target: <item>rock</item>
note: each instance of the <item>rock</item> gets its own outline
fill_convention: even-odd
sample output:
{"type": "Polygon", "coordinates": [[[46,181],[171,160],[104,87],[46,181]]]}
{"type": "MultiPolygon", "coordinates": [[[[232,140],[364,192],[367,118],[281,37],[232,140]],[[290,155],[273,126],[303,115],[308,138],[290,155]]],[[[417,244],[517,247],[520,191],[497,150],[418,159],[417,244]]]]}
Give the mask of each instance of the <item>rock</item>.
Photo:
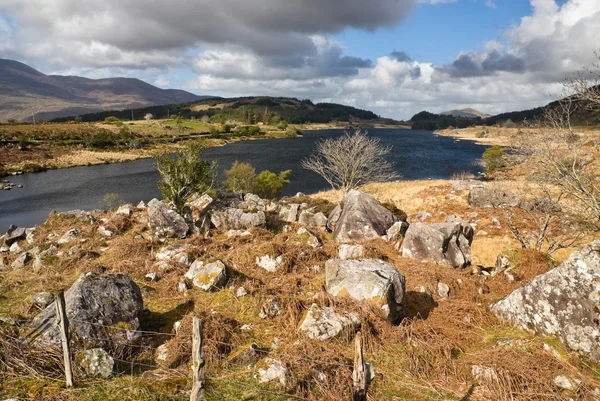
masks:
{"type": "Polygon", "coordinates": [[[54,245],[50,245],[47,249],[39,253],[38,257],[39,256],[42,258],[51,257],[49,256],[54,256],[56,252],[59,249],[54,245]]]}
{"type": "Polygon", "coordinates": [[[65,244],[74,241],[76,238],[81,232],[81,230],[76,228],[74,228],[69,230],[56,242],[59,244],[65,244]]]}
{"type": "Polygon", "coordinates": [[[273,318],[280,314],[281,310],[281,305],[278,300],[270,299],[263,304],[261,308],[261,312],[259,314],[260,319],[273,318]]]}
{"type": "Polygon", "coordinates": [[[180,244],[175,244],[164,247],[162,247],[155,256],[158,261],[171,262],[181,263],[189,266],[194,262],[193,258],[189,255],[187,246],[180,244]]]}
{"type": "Polygon", "coordinates": [[[341,334],[350,335],[354,334],[360,326],[360,321],[357,316],[351,313],[343,314],[336,313],[332,307],[320,307],[313,303],[307,311],[304,319],[300,325],[298,331],[309,338],[324,341],[335,337],[341,334]]]}
{"type": "Polygon", "coordinates": [[[18,242],[15,242],[10,246],[9,251],[11,253],[17,253],[22,252],[22,248],[20,246],[18,242]]]}
{"type": "Polygon", "coordinates": [[[450,287],[446,284],[442,282],[438,282],[437,287],[437,292],[440,297],[444,298],[448,298],[450,294],[450,287]]]}
{"type": "Polygon", "coordinates": [[[177,290],[178,292],[183,294],[187,294],[187,291],[192,288],[191,287],[186,280],[182,280],[178,283],[177,290]]]}
{"type": "Polygon", "coordinates": [[[114,360],[107,352],[100,348],[95,348],[84,351],[76,356],[76,360],[88,377],[96,377],[107,378],[112,377],[114,365],[114,360]]]}
{"type": "Polygon", "coordinates": [[[129,204],[125,204],[120,206],[115,213],[115,214],[120,215],[131,216],[133,213],[133,205],[129,204]]]}
{"type": "Polygon", "coordinates": [[[267,357],[265,360],[266,369],[261,368],[258,370],[259,378],[260,383],[267,383],[273,381],[278,381],[281,386],[285,386],[287,381],[288,369],[286,363],[279,360],[272,359],[267,357]]]}
{"type": "Polygon", "coordinates": [[[246,296],[248,294],[247,290],[243,287],[239,287],[236,291],[236,297],[238,297],[238,298],[246,296]]]}
{"type": "Polygon", "coordinates": [[[22,240],[26,238],[26,229],[24,228],[17,227],[13,225],[10,225],[5,236],[4,237],[4,243],[9,247],[14,243],[18,241],[22,240]]]}
{"type": "Polygon", "coordinates": [[[192,280],[194,286],[198,287],[205,291],[217,290],[224,287],[229,277],[226,265],[220,260],[206,264],[198,259],[190,266],[190,268],[185,275],[187,279],[192,280]]]}
{"type": "Polygon", "coordinates": [[[407,222],[402,221],[398,221],[393,224],[386,232],[387,240],[388,243],[393,243],[399,240],[405,236],[409,226],[407,222]]]}
{"type": "Polygon", "coordinates": [[[332,237],[339,243],[363,242],[377,238],[385,234],[387,229],[395,223],[396,219],[392,213],[371,196],[356,190],[351,190],[344,195],[344,207],[332,237]]]}
{"type": "Polygon", "coordinates": [[[113,236],[114,234],[113,232],[107,229],[103,226],[99,226],[97,232],[102,236],[108,238],[113,236]]]}
{"type": "Polygon", "coordinates": [[[244,210],[235,208],[222,208],[224,209],[219,209],[212,212],[211,219],[212,224],[218,229],[236,229],[234,230],[247,229],[253,227],[261,227],[266,225],[266,217],[264,211],[250,212],[245,212],[244,210]]]}
{"type": "Polygon", "coordinates": [[[541,335],[557,337],[569,348],[588,356],[596,362],[600,362],[600,325],[598,321],[598,311],[600,307],[600,241],[597,240],[571,254],[567,260],[557,267],[544,274],[538,276],[525,286],[516,290],[503,299],[491,305],[490,310],[498,317],[518,327],[541,335]]]}
{"type": "Polygon", "coordinates": [[[287,222],[292,223],[297,221],[300,204],[291,203],[293,204],[280,204],[279,207],[278,213],[280,220],[287,222]]]}
{"type": "Polygon", "coordinates": [[[242,206],[238,206],[238,208],[248,209],[258,211],[265,211],[265,203],[263,199],[256,195],[251,193],[247,193],[244,197],[244,203],[242,208],[242,206]]]}
{"type": "Polygon", "coordinates": [[[499,220],[496,218],[492,218],[491,222],[493,227],[498,229],[501,228],[501,224],[499,220]]]}
{"type": "Polygon", "coordinates": [[[338,222],[340,218],[342,213],[342,209],[341,204],[338,203],[333,210],[329,213],[327,222],[326,227],[330,232],[334,232],[336,228],[338,222]]]}
{"type": "Polygon", "coordinates": [[[31,259],[31,255],[27,252],[25,252],[15,259],[11,265],[12,269],[19,269],[25,267],[25,266],[31,259]]]}
{"type": "Polygon", "coordinates": [[[304,227],[301,227],[297,232],[295,237],[290,240],[300,245],[308,246],[312,248],[317,248],[323,245],[322,244],[321,240],[311,231],[304,227]]]}
{"type": "Polygon", "coordinates": [[[28,244],[31,244],[35,242],[35,234],[36,228],[34,227],[35,228],[30,228],[26,229],[26,240],[28,244]]]}
{"type": "Polygon", "coordinates": [[[247,345],[242,347],[237,350],[233,352],[228,356],[227,360],[230,364],[243,365],[249,365],[254,363],[261,359],[263,353],[260,349],[256,343],[251,343],[247,345]]]}
{"type": "Polygon", "coordinates": [[[377,259],[347,260],[334,259],[326,261],[326,286],[328,293],[334,296],[342,296],[347,295],[359,301],[368,300],[375,303],[385,311],[390,321],[394,323],[398,322],[404,315],[403,303],[405,291],[405,278],[393,265],[377,259]]]}
{"type": "Polygon", "coordinates": [[[496,383],[498,380],[498,375],[495,369],[481,365],[473,365],[471,369],[471,373],[474,379],[481,385],[489,384],[492,383],[496,383]]]}
{"type": "Polygon", "coordinates": [[[474,187],[483,187],[483,183],[482,181],[474,180],[460,180],[456,181],[452,181],[452,190],[456,191],[460,191],[470,189],[474,187]]]}
{"type": "Polygon", "coordinates": [[[87,212],[82,210],[73,210],[69,211],[58,213],[58,215],[83,221],[88,222],[92,224],[96,221],[95,220],[93,216],[87,212]]]}
{"type": "Polygon", "coordinates": [[[148,281],[155,282],[159,280],[159,277],[157,273],[155,272],[150,272],[152,273],[148,273],[143,277],[148,281]]]}
{"type": "Polygon", "coordinates": [[[287,233],[293,231],[293,227],[290,225],[284,225],[282,228],[282,232],[285,233],[287,233]]]}
{"type": "Polygon", "coordinates": [[[0,256],[0,271],[3,271],[7,269],[9,265],[8,259],[4,256],[0,256]]]}
{"type": "Polygon", "coordinates": [[[298,221],[301,225],[305,226],[320,227],[326,227],[328,219],[323,212],[314,213],[309,210],[303,210],[300,214],[298,221]]]}
{"type": "Polygon", "coordinates": [[[189,229],[188,225],[184,218],[171,209],[164,203],[153,198],[148,204],[148,208],[149,226],[155,236],[166,238],[185,238],[189,229]]]}
{"type": "Polygon", "coordinates": [[[35,273],[39,273],[45,267],[43,263],[41,255],[37,255],[34,260],[32,266],[33,270],[35,273]]]}
{"type": "Polygon", "coordinates": [[[578,387],[576,383],[575,383],[569,378],[565,376],[561,375],[554,377],[553,383],[558,387],[563,390],[571,391],[575,391],[578,387]]]}
{"type": "Polygon", "coordinates": [[[428,260],[432,260],[437,263],[445,263],[456,268],[463,268],[471,264],[471,244],[473,240],[474,231],[470,225],[459,222],[448,222],[431,224],[416,223],[409,226],[402,247],[402,256],[412,258],[424,261],[428,260]]]}
{"type": "Polygon", "coordinates": [[[422,222],[432,217],[431,213],[425,212],[419,212],[421,213],[417,214],[416,219],[418,222],[422,222]]]}
{"type": "Polygon", "coordinates": [[[496,262],[495,267],[491,274],[493,276],[501,272],[511,270],[514,266],[511,265],[510,259],[509,255],[508,255],[504,253],[499,253],[501,254],[498,254],[496,262]]]}
{"type": "Polygon", "coordinates": [[[186,204],[192,208],[193,213],[196,218],[203,215],[207,213],[209,208],[213,205],[214,201],[212,197],[207,194],[203,194],[202,196],[195,196],[190,199],[186,204]]]}
{"type": "Polygon", "coordinates": [[[248,231],[238,230],[229,230],[226,235],[228,239],[239,237],[240,238],[250,238],[252,237],[252,233],[248,231]]]}
{"type": "Polygon", "coordinates": [[[505,206],[514,207],[518,206],[521,202],[521,198],[518,196],[496,188],[474,187],[470,189],[468,197],[468,202],[471,207],[491,208],[503,205],[505,206]]]}
{"type": "Polygon", "coordinates": [[[139,209],[145,209],[146,207],[146,205],[144,201],[140,201],[137,205],[136,208],[139,209]]]}
{"type": "Polygon", "coordinates": [[[52,293],[48,292],[38,292],[40,293],[33,294],[31,299],[33,304],[34,305],[42,309],[46,308],[47,307],[54,301],[54,297],[52,293]]]}
{"type": "Polygon", "coordinates": [[[283,265],[284,259],[282,254],[276,258],[274,258],[269,255],[265,255],[260,258],[256,257],[256,264],[260,267],[270,272],[274,272],[280,269],[283,265]]]}
{"type": "Polygon", "coordinates": [[[345,260],[350,259],[358,259],[363,258],[365,253],[365,247],[359,244],[340,244],[338,251],[338,255],[339,259],[345,260]]]}
{"type": "MultiPolygon", "coordinates": [[[[115,344],[127,344],[141,337],[139,318],[143,310],[143,302],[140,289],[130,277],[121,274],[113,275],[100,275],[92,273],[86,273],[77,279],[73,285],[65,292],[66,311],[69,321],[70,328],[75,338],[86,346],[97,346],[109,342],[115,344]]],[[[35,332],[40,334],[39,338],[41,342],[58,344],[60,340],[58,328],[55,324],[56,318],[56,308],[53,302],[34,319],[35,332]]]]}

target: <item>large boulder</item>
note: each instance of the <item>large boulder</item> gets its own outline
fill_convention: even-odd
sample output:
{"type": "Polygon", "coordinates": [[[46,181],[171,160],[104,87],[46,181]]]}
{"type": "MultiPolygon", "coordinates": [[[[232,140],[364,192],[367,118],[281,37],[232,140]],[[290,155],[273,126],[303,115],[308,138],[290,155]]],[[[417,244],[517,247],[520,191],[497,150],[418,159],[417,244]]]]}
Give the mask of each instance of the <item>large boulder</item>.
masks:
{"type": "Polygon", "coordinates": [[[597,362],[600,362],[600,325],[599,321],[600,299],[600,241],[597,240],[571,254],[567,260],[557,267],[535,278],[528,284],[514,291],[506,297],[490,306],[490,310],[500,318],[520,328],[545,336],[556,336],[571,349],[585,354],[597,362]]]}
{"type": "Polygon", "coordinates": [[[185,238],[189,229],[188,225],[184,218],[171,209],[164,203],[153,198],[148,204],[149,226],[154,234],[159,237],[176,238],[185,238]]]}
{"type": "Polygon", "coordinates": [[[350,190],[344,197],[344,203],[343,210],[337,223],[333,236],[336,241],[340,243],[362,242],[378,238],[386,233],[386,230],[392,226],[397,219],[393,213],[380,204],[376,199],[366,194],[356,190],[350,190]]]}
{"type": "Polygon", "coordinates": [[[26,230],[25,228],[17,227],[13,225],[10,225],[5,236],[4,237],[4,243],[9,247],[14,243],[18,241],[26,238],[26,230]]]}
{"type": "Polygon", "coordinates": [[[278,213],[279,219],[283,221],[292,223],[297,221],[299,209],[301,204],[293,203],[291,204],[280,204],[278,208],[278,213]]]}
{"type": "Polygon", "coordinates": [[[299,332],[309,338],[324,341],[335,337],[339,335],[353,335],[360,326],[360,321],[356,315],[352,313],[342,314],[336,313],[332,307],[321,307],[316,304],[312,304],[312,306],[308,309],[304,318],[298,329],[299,332]]]}
{"type": "Polygon", "coordinates": [[[394,266],[381,260],[375,259],[347,260],[334,259],[326,261],[326,289],[332,296],[349,296],[359,301],[366,300],[381,308],[387,315],[389,320],[394,323],[398,322],[404,315],[403,303],[405,291],[405,278],[394,266]]]}
{"type": "Polygon", "coordinates": [[[242,209],[226,207],[218,210],[214,210],[211,215],[211,223],[218,229],[234,230],[247,229],[253,227],[263,227],[266,223],[266,217],[264,211],[247,212],[242,209]]]}
{"type": "Polygon", "coordinates": [[[521,202],[521,198],[518,196],[497,188],[489,187],[476,186],[470,188],[468,199],[468,203],[470,206],[484,208],[491,208],[501,206],[517,207],[521,202]]]}
{"type": "MultiPolygon", "coordinates": [[[[65,303],[69,326],[74,338],[85,346],[100,346],[105,343],[126,344],[141,337],[139,317],[143,310],[143,302],[140,289],[130,277],[121,274],[113,275],[100,275],[92,273],[87,273],[78,278],[75,282],[65,293],[65,303]]],[[[47,343],[60,343],[59,329],[56,323],[56,307],[54,301],[34,319],[35,328],[34,333],[40,336],[40,341],[47,343]]]]}
{"type": "Polygon", "coordinates": [[[338,222],[342,213],[342,208],[340,204],[338,203],[331,211],[328,216],[327,222],[326,226],[329,231],[334,232],[336,228],[338,222]]]}
{"type": "Polygon", "coordinates": [[[402,256],[412,258],[424,261],[428,260],[432,260],[437,263],[445,263],[456,268],[463,268],[471,265],[471,245],[473,240],[474,232],[473,228],[468,224],[464,222],[447,222],[430,224],[419,223],[411,224],[406,232],[405,238],[402,244],[402,256]]]}
{"type": "Polygon", "coordinates": [[[328,219],[323,212],[314,213],[314,212],[310,210],[303,210],[300,214],[298,220],[299,224],[305,226],[322,227],[326,227],[328,219]]]}

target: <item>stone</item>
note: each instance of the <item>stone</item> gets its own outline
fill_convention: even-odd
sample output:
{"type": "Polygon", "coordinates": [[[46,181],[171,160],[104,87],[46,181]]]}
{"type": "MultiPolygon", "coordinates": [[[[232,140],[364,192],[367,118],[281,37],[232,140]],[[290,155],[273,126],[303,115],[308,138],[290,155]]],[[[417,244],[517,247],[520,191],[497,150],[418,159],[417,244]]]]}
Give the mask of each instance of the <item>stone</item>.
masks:
{"type": "Polygon", "coordinates": [[[559,388],[563,390],[572,391],[576,390],[578,386],[569,378],[563,375],[559,375],[554,378],[553,383],[559,388]]]}
{"type": "Polygon", "coordinates": [[[499,220],[497,218],[493,218],[491,219],[492,225],[493,227],[498,229],[501,228],[501,224],[499,220]]]}
{"type": "Polygon", "coordinates": [[[75,240],[77,236],[81,234],[81,230],[76,228],[74,228],[69,230],[56,242],[59,244],[65,244],[71,242],[75,240]]]}
{"type": "Polygon", "coordinates": [[[440,297],[444,298],[448,298],[450,294],[450,288],[448,285],[448,284],[442,282],[438,282],[437,287],[437,292],[440,297]]]}
{"type": "Polygon", "coordinates": [[[418,222],[422,222],[432,217],[431,213],[425,212],[421,212],[417,214],[416,219],[418,222]]]}
{"type": "Polygon", "coordinates": [[[114,359],[104,350],[100,348],[95,348],[84,351],[76,356],[76,360],[85,373],[89,377],[95,377],[108,378],[113,375],[114,363],[114,359]]]}
{"type": "Polygon", "coordinates": [[[26,229],[24,228],[17,227],[13,225],[10,225],[5,236],[4,237],[4,243],[9,247],[14,243],[18,241],[22,240],[26,238],[26,229]]]}
{"type": "Polygon", "coordinates": [[[333,259],[327,261],[325,266],[326,272],[326,288],[329,294],[336,296],[348,296],[359,301],[366,300],[374,303],[382,309],[392,323],[398,322],[404,315],[404,309],[403,305],[405,290],[405,277],[392,265],[379,259],[346,260],[333,259]]]}
{"type": "MultiPolygon", "coordinates": [[[[143,301],[140,289],[130,277],[121,274],[111,275],[102,275],[91,273],[86,273],[78,278],[74,283],[65,293],[65,299],[66,311],[73,337],[86,346],[100,346],[105,343],[120,344],[128,344],[140,338],[140,317],[143,311],[143,301]]],[[[60,344],[59,330],[55,324],[56,318],[56,308],[53,302],[34,319],[35,328],[33,332],[39,334],[38,341],[46,343],[60,344]]]]}
{"type": "Polygon", "coordinates": [[[259,379],[260,383],[266,383],[274,381],[278,381],[281,386],[285,386],[287,381],[288,369],[286,363],[276,359],[266,358],[265,361],[266,369],[260,368],[258,370],[259,379]]]}
{"type": "Polygon", "coordinates": [[[196,195],[191,198],[186,204],[192,208],[194,216],[199,216],[203,215],[207,213],[209,208],[214,204],[214,199],[210,196],[208,194],[204,194],[200,196],[196,195]]]}
{"type": "Polygon", "coordinates": [[[211,215],[211,223],[218,229],[236,230],[247,229],[253,227],[263,227],[266,223],[266,217],[264,211],[250,212],[245,212],[244,210],[235,208],[224,208],[222,209],[214,210],[211,215]]]}
{"type": "Polygon", "coordinates": [[[244,197],[243,207],[239,206],[237,207],[241,208],[259,211],[265,211],[265,203],[263,199],[262,199],[257,195],[251,193],[247,193],[244,197]]]}
{"type": "Polygon", "coordinates": [[[261,359],[263,353],[260,349],[256,343],[251,343],[247,345],[242,347],[237,350],[233,352],[229,355],[227,359],[228,363],[232,364],[241,365],[249,365],[254,363],[261,359]]]}
{"type": "Polygon", "coordinates": [[[6,270],[9,265],[8,259],[4,256],[0,256],[0,271],[2,271],[6,270]]]}
{"type": "Polygon", "coordinates": [[[226,235],[228,239],[235,238],[250,238],[252,237],[252,233],[248,231],[242,230],[229,230],[226,235]]]}
{"type": "Polygon", "coordinates": [[[363,258],[365,254],[365,249],[363,245],[357,244],[340,244],[338,251],[338,255],[339,259],[345,260],[350,259],[358,259],[363,258]]]}
{"type": "Polygon", "coordinates": [[[103,226],[99,226],[97,230],[98,233],[103,237],[108,238],[113,236],[114,234],[114,233],[103,226]]]}
{"type": "Polygon", "coordinates": [[[300,214],[298,221],[301,225],[305,226],[320,227],[326,227],[328,219],[323,212],[314,213],[309,210],[303,210],[300,214]]]}
{"type": "Polygon", "coordinates": [[[386,231],[387,243],[394,243],[401,239],[405,236],[409,226],[408,222],[401,221],[397,221],[386,231]]]}
{"type": "Polygon", "coordinates": [[[356,190],[351,190],[345,194],[343,210],[340,217],[332,237],[339,243],[363,242],[377,238],[385,234],[387,230],[396,222],[396,217],[387,209],[383,206],[374,198],[366,194],[356,190]]]}
{"type": "Polygon", "coordinates": [[[130,216],[133,214],[133,205],[130,204],[120,205],[119,207],[115,213],[115,214],[119,215],[130,216]]]}
{"type": "Polygon", "coordinates": [[[69,211],[63,212],[58,213],[58,215],[70,218],[73,218],[81,221],[88,222],[92,224],[95,222],[95,218],[89,213],[85,211],[81,210],[73,210],[69,211]]]}
{"type": "Polygon", "coordinates": [[[14,269],[19,269],[25,267],[26,264],[31,260],[31,256],[28,252],[24,252],[14,260],[11,266],[14,269]]]}
{"type": "Polygon", "coordinates": [[[419,223],[411,224],[408,229],[404,240],[402,244],[402,256],[417,259],[423,261],[432,260],[436,263],[444,263],[456,268],[463,268],[469,266],[472,260],[471,253],[471,245],[473,240],[474,232],[473,228],[468,224],[461,222],[447,222],[430,224],[419,223]]]}
{"type": "Polygon", "coordinates": [[[497,188],[492,188],[477,186],[470,189],[468,197],[468,203],[470,206],[484,208],[492,208],[502,206],[515,207],[519,205],[522,201],[520,197],[497,188]]]}
{"type": "Polygon", "coordinates": [[[34,227],[35,228],[30,228],[26,229],[26,240],[28,244],[31,244],[35,242],[35,234],[36,228],[34,227]]]}
{"type": "Polygon", "coordinates": [[[508,271],[512,269],[514,266],[512,266],[510,261],[510,257],[508,254],[504,253],[499,253],[501,254],[498,254],[494,269],[491,274],[493,276],[504,271],[508,271]]]}
{"type": "Polygon", "coordinates": [[[483,187],[483,182],[478,180],[458,180],[452,182],[452,190],[455,191],[460,191],[470,189],[474,187],[483,187]]]}
{"type": "Polygon", "coordinates": [[[320,307],[316,304],[312,304],[307,311],[304,319],[300,325],[298,331],[302,334],[309,338],[318,340],[325,341],[340,335],[345,335],[349,336],[355,333],[360,326],[360,321],[356,315],[352,313],[340,314],[336,313],[332,307],[320,307]]]}
{"type": "Polygon", "coordinates": [[[264,255],[264,256],[256,258],[256,264],[260,267],[264,269],[269,272],[274,272],[280,269],[283,265],[284,260],[283,255],[277,256],[279,257],[274,258],[269,255],[264,255]]]}
{"type": "Polygon", "coordinates": [[[292,237],[291,240],[299,245],[308,246],[312,248],[317,248],[322,246],[321,240],[311,231],[304,227],[301,227],[297,232],[295,237],[292,237]]]}
{"type": "Polygon", "coordinates": [[[190,266],[195,260],[189,255],[188,251],[188,247],[182,244],[174,244],[167,246],[163,247],[159,250],[155,256],[156,260],[166,262],[174,262],[184,264],[190,266]]]}
{"type": "Polygon", "coordinates": [[[471,373],[474,379],[481,385],[483,385],[497,382],[499,378],[497,373],[495,369],[481,365],[473,365],[471,369],[471,373]]]}
{"type": "Polygon", "coordinates": [[[9,251],[11,253],[17,253],[22,252],[23,249],[21,247],[18,242],[15,242],[10,246],[9,251]]]}
{"type": "Polygon", "coordinates": [[[262,319],[273,318],[279,315],[281,311],[281,305],[279,301],[273,299],[269,299],[261,306],[261,311],[258,316],[262,319]]]}
{"type": "Polygon", "coordinates": [[[297,221],[300,205],[293,203],[291,204],[280,204],[278,212],[279,217],[281,221],[292,223],[297,221]]]}
{"type": "Polygon", "coordinates": [[[159,277],[157,273],[155,272],[150,272],[152,273],[147,273],[144,277],[147,281],[154,282],[158,281],[159,279],[159,277]]]}
{"type": "Polygon", "coordinates": [[[188,225],[184,218],[171,209],[164,203],[153,198],[148,204],[148,210],[149,226],[155,236],[166,238],[185,238],[189,229],[188,225]]]}
{"type": "Polygon", "coordinates": [[[146,205],[144,201],[140,201],[137,205],[136,208],[139,209],[145,209],[146,207],[146,205]]]}
{"type": "Polygon", "coordinates": [[[39,273],[45,267],[43,263],[43,261],[41,255],[37,255],[34,259],[32,266],[33,270],[35,273],[39,273]]]}
{"type": "Polygon", "coordinates": [[[236,291],[236,297],[238,297],[238,298],[246,296],[248,294],[247,290],[243,287],[239,287],[236,291]]]}
{"type": "Polygon", "coordinates": [[[490,310],[501,319],[517,327],[545,336],[558,337],[568,348],[586,355],[598,363],[600,359],[600,328],[598,311],[600,310],[600,241],[596,240],[574,252],[559,266],[535,278],[528,284],[514,291],[506,297],[490,306],[490,310]]]}
{"type": "Polygon", "coordinates": [[[198,258],[190,267],[189,271],[184,275],[187,279],[192,280],[193,285],[205,291],[208,291],[222,289],[225,285],[229,277],[228,270],[225,264],[220,260],[206,264],[198,258]]]}
{"type": "Polygon", "coordinates": [[[48,306],[54,301],[54,297],[52,293],[48,292],[38,292],[40,293],[33,294],[31,299],[33,304],[34,305],[42,309],[46,308],[48,306]]]}
{"type": "Polygon", "coordinates": [[[336,228],[338,222],[342,213],[342,209],[341,204],[338,203],[330,213],[329,213],[327,221],[326,227],[330,232],[334,232],[336,228]]]}

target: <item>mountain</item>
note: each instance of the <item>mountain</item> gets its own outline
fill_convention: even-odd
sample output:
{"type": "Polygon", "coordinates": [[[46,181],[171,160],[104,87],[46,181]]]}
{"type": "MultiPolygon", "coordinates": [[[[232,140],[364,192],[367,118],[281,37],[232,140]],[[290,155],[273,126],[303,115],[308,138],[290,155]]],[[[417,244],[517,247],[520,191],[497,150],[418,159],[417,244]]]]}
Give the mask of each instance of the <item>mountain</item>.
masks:
{"type": "Polygon", "coordinates": [[[117,110],[196,101],[211,97],[209,96],[198,96],[182,90],[166,90],[158,88],[138,79],[130,78],[91,79],[75,76],[46,75],[24,64],[14,60],[0,59],[0,121],[12,119],[30,121],[34,112],[37,118],[46,120],[65,116],[109,110],[117,110]]]}
{"type": "Polygon", "coordinates": [[[491,117],[490,115],[483,113],[471,108],[463,108],[465,109],[453,110],[440,113],[440,115],[446,115],[454,117],[475,118],[486,118],[491,117]]]}

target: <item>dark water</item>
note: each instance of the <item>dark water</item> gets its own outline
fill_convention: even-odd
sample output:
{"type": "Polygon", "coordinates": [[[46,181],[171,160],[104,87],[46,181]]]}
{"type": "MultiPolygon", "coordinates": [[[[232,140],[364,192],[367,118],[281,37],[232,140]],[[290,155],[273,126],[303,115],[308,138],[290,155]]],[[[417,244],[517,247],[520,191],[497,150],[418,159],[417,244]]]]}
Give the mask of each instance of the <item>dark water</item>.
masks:
{"type": "MultiPolygon", "coordinates": [[[[153,167],[153,159],[143,159],[130,162],[92,166],[77,167],[24,175],[8,178],[14,183],[23,184],[24,188],[0,192],[0,232],[5,232],[10,224],[28,227],[44,222],[51,210],[62,211],[77,209],[91,210],[102,207],[102,199],[106,193],[117,193],[122,200],[135,203],[161,197],[156,185],[159,177],[153,167]]],[[[469,141],[454,142],[452,138],[433,135],[431,131],[380,129],[371,129],[368,134],[379,137],[383,144],[394,147],[390,158],[405,180],[450,178],[454,172],[466,171],[477,173],[481,170],[478,163],[485,147],[469,141]]],[[[205,153],[206,158],[218,161],[221,179],[223,169],[229,168],[234,161],[250,162],[259,172],[266,169],[276,172],[291,169],[290,183],[284,189],[284,196],[301,192],[309,193],[328,188],[326,182],[317,175],[300,167],[300,160],[310,155],[319,138],[343,135],[343,130],[323,130],[319,131],[306,131],[303,138],[245,141],[231,144],[221,147],[208,149],[205,153]]]]}

